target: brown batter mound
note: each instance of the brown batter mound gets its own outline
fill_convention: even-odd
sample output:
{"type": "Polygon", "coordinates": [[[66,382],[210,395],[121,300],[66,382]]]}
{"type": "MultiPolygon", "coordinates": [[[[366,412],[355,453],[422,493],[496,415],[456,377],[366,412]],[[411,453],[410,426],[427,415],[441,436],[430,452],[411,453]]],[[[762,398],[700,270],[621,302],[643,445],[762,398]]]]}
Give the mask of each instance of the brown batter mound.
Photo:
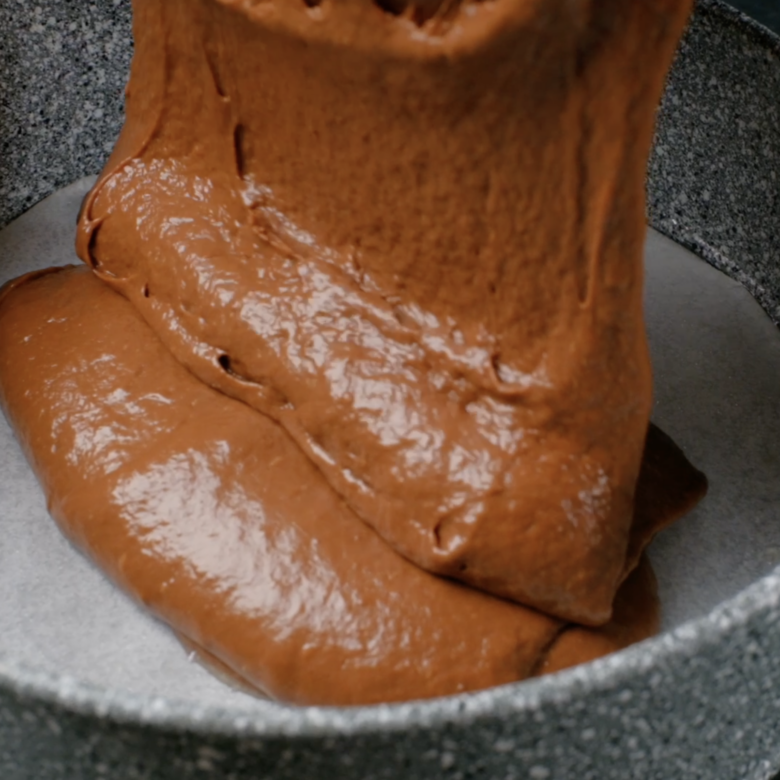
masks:
{"type": "Polygon", "coordinates": [[[654,633],[660,624],[655,578],[642,551],[656,532],[694,506],[707,482],[666,435],[650,424],[651,381],[641,306],[645,167],[659,92],[692,0],[323,0],[134,0],[136,44],[125,129],[79,220],[79,252],[93,269],[56,269],[23,277],[0,291],[0,397],[65,533],[119,584],[170,626],[212,669],[246,689],[296,704],[357,704],[423,698],[483,688],[561,669],[625,647],[654,633]]]}
{"type": "Polygon", "coordinates": [[[200,379],[275,419],[355,514],[416,565],[566,619],[597,626],[609,620],[617,588],[635,563],[643,541],[631,539],[634,493],[651,406],[651,377],[642,316],[642,250],[645,227],[644,180],[657,102],[692,0],[498,0],[408,3],[331,0],[315,5],[287,0],[134,0],[136,45],[123,137],[81,214],[79,252],[103,280],[130,300],[176,358],[200,379]]]}
{"type": "MultiPolygon", "coordinates": [[[[25,276],[0,292],[0,399],[45,489],[51,511],[66,535],[113,579],[217,666],[251,689],[294,703],[355,704],[429,697],[498,685],[586,660],[651,636],[658,628],[658,605],[653,574],[645,561],[620,589],[614,621],[599,629],[569,629],[559,620],[426,572],[399,556],[353,513],[281,427],[263,415],[199,382],[170,355],[134,308],[85,268],[69,268],[25,276]]],[[[664,496],[665,513],[645,520],[657,529],[702,493],[703,479],[673,446],[651,436],[653,457],[671,464],[679,478],[664,496]]],[[[662,490],[657,471],[643,470],[643,490],[654,495],[662,490]]]]}

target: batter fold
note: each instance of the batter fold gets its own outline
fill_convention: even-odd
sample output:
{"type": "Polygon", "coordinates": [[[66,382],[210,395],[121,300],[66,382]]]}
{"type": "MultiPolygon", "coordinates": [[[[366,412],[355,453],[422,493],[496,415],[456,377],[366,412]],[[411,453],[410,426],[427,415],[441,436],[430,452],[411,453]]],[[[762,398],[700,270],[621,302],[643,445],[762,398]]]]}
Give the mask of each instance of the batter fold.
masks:
{"type": "MultiPolygon", "coordinates": [[[[46,493],[50,510],[65,534],[118,584],[214,663],[250,689],[277,699],[299,704],[357,704],[423,698],[502,684],[586,660],[650,636],[658,628],[658,606],[653,575],[645,559],[621,588],[613,621],[600,629],[575,629],[554,618],[419,569],[397,553],[359,519],[280,425],[266,416],[200,382],[174,359],[133,307],[86,268],[67,267],[25,276],[0,290],[0,401],[46,493]]],[[[703,493],[705,481],[664,434],[652,428],[641,479],[639,494],[652,497],[636,515],[645,539],[687,509],[703,493]]]]}

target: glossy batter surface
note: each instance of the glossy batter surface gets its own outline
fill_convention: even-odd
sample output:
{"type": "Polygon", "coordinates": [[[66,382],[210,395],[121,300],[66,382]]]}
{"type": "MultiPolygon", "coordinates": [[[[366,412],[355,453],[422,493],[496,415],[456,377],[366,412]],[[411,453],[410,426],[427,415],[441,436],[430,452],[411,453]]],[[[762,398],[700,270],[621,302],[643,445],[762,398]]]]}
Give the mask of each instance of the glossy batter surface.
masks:
{"type": "Polygon", "coordinates": [[[124,134],[80,218],[79,252],[101,278],[129,299],[177,359],[202,380],[275,419],[353,512],[417,565],[569,620],[596,625],[609,620],[616,590],[634,564],[643,540],[631,539],[634,495],[651,405],[651,380],[641,308],[641,255],[645,228],[644,175],[662,83],[690,8],[691,0],[490,0],[455,3],[288,2],[239,0],[135,0],[136,48],[124,134]]]}
{"type": "MultiPolygon", "coordinates": [[[[85,268],[66,268],[26,276],[0,291],[0,400],[46,492],[51,510],[64,532],[114,580],[168,624],[215,665],[257,692],[294,703],[354,704],[430,697],[505,683],[617,650],[658,630],[658,605],[650,566],[644,561],[621,589],[614,620],[602,629],[568,629],[561,621],[423,571],[393,551],[351,511],[282,428],[271,419],[199,382],[169,354],[135,309],[85,268]]],[[[702,494],[705,481],[666,437],[652,433],[646,462],[667,463],[677,477],[664,492],[664,469],[644,468],[639,492],[664,499],[648,505],[641,525],[657,531],[702,494]]]]}

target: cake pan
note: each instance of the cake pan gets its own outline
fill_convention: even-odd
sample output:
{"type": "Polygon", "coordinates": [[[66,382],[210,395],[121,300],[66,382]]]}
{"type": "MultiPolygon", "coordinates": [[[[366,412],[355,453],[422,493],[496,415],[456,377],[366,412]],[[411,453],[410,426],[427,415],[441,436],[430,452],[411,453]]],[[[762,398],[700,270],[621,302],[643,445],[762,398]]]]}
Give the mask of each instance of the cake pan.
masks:
{"type": "MultiPolygon", "coordinates": [[[[353,708],[295,708],[262,701],[223,705],[206,696],[178,697],[133,690],[132,686],[103,684],[31,660],[29,653],[0,645],[0,779],[77,780],[84,778],[246,778],[334,780],[473,778],[517,779],[699,778],[760,780],[780,771],[780,569],[773,568],[780,560],[780,456],[766,441],[761,506],[746,500],[747,512],[732,518],[732,537],[715,538],[696,518],[668,546],[677,545],[677,555],[664,554],[664,565],[690,569],[690,593],[667,594],[672,602],[691,605],[672,614],[670,631],[621,653],[558,675],[468,695],[400,705],[353,708]],[[767,540],[761,555],[732,556],[742,533],[767,540]]],[[[672,72],[662,108],[648,182],[650,222],[656,229],[734,280],[734,296],[746,289],[776,326],[780,321],[780,39],[718,0],[701,0],[672,72]]],[[[0,225],[7,224],[54,191],[99,170],[121,125],[121,95],[131,51],[128,4],[111,0],[79,4],[40,0],[34,5],[2,0],[0,9],[0,225]]],[[[763,387],[762,431],[751,428],[747,414],[743,439],[760,439],[774,408],[780,419],[780,383],[763,387]]],[[[713,336],[739,351],[743,341],[726,319],[710,324],[713,336]]],[[[692,406],[675,402],[672,387],[665,389],[665,415],[672,430],[692,406]]],[[[748,493],[757,489],[752,469],[735,457],[733,483],[748,493]]],[[[740,401],[728,396],[729,376],[702,376],[711,398],[723,386],[725,408],[740,401]]],[[[0,516],[0,567],[8,572],[20,551],[4,540],[0,516]]],[[[0,574],[3,602],[12,603],[13,582],[0,574]]],[[[74,631],[89,623],[89,614],[73,615],[74,631]]],[[[81,184],[65,191],[72,199],[81,184]]]]}

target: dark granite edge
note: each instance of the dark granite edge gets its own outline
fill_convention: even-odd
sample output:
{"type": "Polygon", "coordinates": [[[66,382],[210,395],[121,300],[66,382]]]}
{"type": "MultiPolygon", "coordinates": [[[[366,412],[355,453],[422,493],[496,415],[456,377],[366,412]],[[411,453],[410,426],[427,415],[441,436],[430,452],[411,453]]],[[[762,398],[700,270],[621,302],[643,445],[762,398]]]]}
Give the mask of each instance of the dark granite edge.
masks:
{"type": "MultiPolygon", "coordinates": [[[[649,214],[648,221],[650,226],[691,251],[717,269],[741,284],[756,300],[774,324],[780,327],[780,294],[758,281],[755,267],[746,270],[726,252],[719,250],[707,236],[707,229],[700,226],[693,227],[684,220],[659,214],[649,214]]],[[[748,42],[780,62],[780,35],[740,10],[721,0],[697,0],[694,15],[715,20],[719,28],[729,27],[747,38],[748,42]]],[[[653,183],[648,167],[648,201],[653,183]]],[[[780,218],[776,229],[780,231],[780,218]]],[[[780,104],[780,93],[777,100],[780,104]]]]}
{"type": "Polygon", "coordinates": [[[754,36],[755,42],[762,46],[770,49],[780,56],[780,36],[759,21],[723,0],[697,0],[696,14],[702,11],[715,11],[721,19],[737,25],[754,36]]]}

